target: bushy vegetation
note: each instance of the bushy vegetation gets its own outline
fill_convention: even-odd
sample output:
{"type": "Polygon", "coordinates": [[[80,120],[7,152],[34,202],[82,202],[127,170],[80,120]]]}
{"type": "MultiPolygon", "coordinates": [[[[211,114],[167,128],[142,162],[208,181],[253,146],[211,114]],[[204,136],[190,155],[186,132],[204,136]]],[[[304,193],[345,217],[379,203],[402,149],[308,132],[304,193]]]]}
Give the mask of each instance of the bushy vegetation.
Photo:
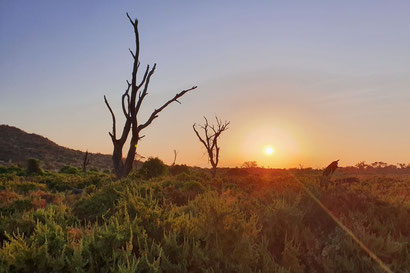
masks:
{"type": "Polygon", "coordinates": [[[42,174],[42,169],[40,167],[40,162],[36,159],[28,159],[27,162],[27,171],[26,171],[28,175],[38,175],[42,174]]]}
{"type": "Polygon", "coordinates": [[[68,174],[79,174],[81,172],[79,168],[67,165],[61,168],[59,172],[61,173],[68,174]]]}
{"type": "Polygon", "coordinates": [[[139,171],[142,176],[146,179],[150,179],[151,178],[160,176],[165,174],[167,170],[167,166],[163,163],[163,161],[156,157],[155,158],[151,157],[150,156],[143,164],[139,171]]]}
{"type": "MultiPolygon", "coordinates": [[[[72,174],[43,172],[39,174],[16,175],[21,171],[14,167],[0,168],[0,272],[384,272],[305,192],[288,171],[262,170],[258,169],[222,174],[213,181],[207,171],[190,168],[168,175],[158,160],[152,159],[141,174],[114,182],[114,175],[94,172],[72,174]]],[[[331,185],[327,190],[319,189],[319,172],[302,170],[294,173],[321,202],[394,272],[406,272],[410,266],[410,204],[408,188],[410,176],[402,175],[361,175],[358,183],[331,185]]]]}

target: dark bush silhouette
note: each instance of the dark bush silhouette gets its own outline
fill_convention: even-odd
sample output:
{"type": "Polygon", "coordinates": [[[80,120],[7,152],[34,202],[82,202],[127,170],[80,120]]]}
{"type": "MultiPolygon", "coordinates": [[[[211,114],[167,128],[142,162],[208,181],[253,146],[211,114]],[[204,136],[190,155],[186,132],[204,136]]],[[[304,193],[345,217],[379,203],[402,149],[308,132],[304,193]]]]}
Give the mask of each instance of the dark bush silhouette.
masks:
{"type": "Polygon", "coordinates": [[[155,158],[150,157],[148,160],[144,162],[139,172],[144,178],[149,179],[151,178],[160,176],[165,174],[167,169],[167,167],[163,162],[163,161],[156,157],[155,158]]]}
{"type": "Polygon", "coordinates": [[[39,160],[31,158],[27,160],[27,167],[26,171],[28,175],[41,175],[43,172],[41,168],[40,169],[40,164],[39,160]]]}
{"type": "Polygon", "coordinates": [[[190,170],[188,166],[184,164],[180,165],[181,164],[177,164],[170,167],[169,170],[170,174],[174,176],[179,174],[184,173],[189,174],[190,172],[190,170]]]}

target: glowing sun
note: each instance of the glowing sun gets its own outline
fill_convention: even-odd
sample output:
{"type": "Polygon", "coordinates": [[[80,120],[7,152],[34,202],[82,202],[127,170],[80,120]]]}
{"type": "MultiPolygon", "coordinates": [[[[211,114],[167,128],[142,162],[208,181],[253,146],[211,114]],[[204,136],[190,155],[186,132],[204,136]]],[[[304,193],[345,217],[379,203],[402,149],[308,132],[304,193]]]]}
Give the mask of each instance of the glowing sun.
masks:
{"type": "Polygon", "coordinates": [[[266,146],[264,150],[264,151],[266,155],[270,155],[274,153],[274,148],[273,150],[272,146],[266,146]]]}

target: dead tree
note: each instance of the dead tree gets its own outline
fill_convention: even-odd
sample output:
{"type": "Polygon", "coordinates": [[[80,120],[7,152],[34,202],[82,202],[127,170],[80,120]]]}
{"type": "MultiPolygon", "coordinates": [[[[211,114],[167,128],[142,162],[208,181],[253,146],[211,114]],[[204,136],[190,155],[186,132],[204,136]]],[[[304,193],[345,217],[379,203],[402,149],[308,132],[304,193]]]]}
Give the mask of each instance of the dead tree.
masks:
{"type": "Polygon", "coordinates": [[[209,125],[208,121],[206,117],[204,117],[205,121],[205,125],[197,125],[204,130],[204,137],[201,136],[196,128],[196,124],[193,124],[193,129],[199,139],[206,149],[208,154],[209,161],[212,167],[212,177],[215,178],[216,174],[217,166],[219,162],[219,158],[220,148],[218,145],[218,139],[223,131],[227,130],[230,122],[225,121],[223,124],[222,120],[215,117],[217,122],[216,126],[214,125],[209,125]]]}
{"type": "Polygon", "coordinates": [[[88,152],[88,150],[87,150],[84,155],[82,166],[82,169],[85,174],[86,172],[86,167],[89,165],[90,161],[90,156],[88,152]]]}
{"type": "Polygon", "coordinates": [[[177,150],[174,150],[174,158],[173,162],[171,166],[174,166],[176,162],[177,154],[178,154],[177,150]]]}
{"type": "Polygon", "coordinates": [[[104,95],[104,100],[111,114],[113,126],[112,132],[109,132],[114,148],[112,157],[115,174],[118,179],[127,176],[133,168],[133,164],[136,152],[137,144],[140,139],[144,137],[141,133],[143,129],[149,126],[158,116],[160,112],[173,102],[179,102],[178,99],[190,91],[196,89],[196,86],[191,87],[176,94],[173,98],[169,100],[160,107],[154,110],[145,122],[140,123],[138,116],[142,104],[146,96],[151,78],[157,68],[155,63],[151,69],[148,64],[139,83],[137,81],[137,77],[140,64],[139,60],[140,44],[137,19],[132,20],[127,12],[127,16],[134,30],[135,38],[135,53],[129,48],[133,61],[133,66],[131,78],[131,82],[127,81],[127,87],[122,96],[122,111],[126,120],[121,134],[117,137],[116,130],[116,119],[114,113],[104,95]],[[125,158],[123,161],[123,147],[127,140],[131,131],[131,137],[129,143],[129,148],[125,158]]]}

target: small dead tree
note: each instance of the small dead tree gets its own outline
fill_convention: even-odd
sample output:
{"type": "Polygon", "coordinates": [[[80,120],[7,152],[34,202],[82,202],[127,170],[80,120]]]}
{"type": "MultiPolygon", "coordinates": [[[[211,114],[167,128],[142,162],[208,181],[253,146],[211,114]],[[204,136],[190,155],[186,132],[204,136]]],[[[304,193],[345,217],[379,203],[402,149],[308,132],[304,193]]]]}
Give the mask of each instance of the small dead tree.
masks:
{"type": "Polygon", "coordinates": [[[174,158],[173,162],[171,166],[174,166],[176,162],[176,159],[178,154],[177,150],[174,150],[174,158]]]}
{"type": "Polygon", "coordinates": [[[86,169],[90,162],[90,156],[88,152],[88,150],[87,150],[84,155],[82,166],[82,169],[84,173],[86,173],[86,169]]]}
{"type": "Polygon", "coordinates": [[[195,133],[201,142],[205,147],[207,151],[208,155],[209,161],[212,167],[212,175],[214,179],[216,175],[217,166],[219,162],[219,158],[220,148],[218,145],[218,139],[223,131],[227,130],[230,122],[225,121],[223,124],[222,120],[215,117],[217,122],[216,126],[214,125],[210,125],[206,117],[204,117],[205,121],[205,125],[197,125],[204,130],[204,137],[201,137],[196,127],[196,123],[192,125],[195,133]]]}
{"type": "Polygon", "coordinates": [[[173,102],[181,103],[177,100],[188,92],[198,88],[194,86],[176,94],[173,98],[169,100],[160,107],[154,110],[147,120],[143,123],[139,123],[138,114],[141,108],[142,103],[146,96],[151,78],[157,68],[155,63],[151,69],[148,64],[140,82],[137,84],[137,75],[140,64],[139,60],[140,46],[138,27],[138,19],[132,20],[127,12],[127,16],[134,30],[135,38],[135,53],[129,48],[133,61],[132,77],[131,82],[127,81],[127,87],[122,96],[122,110],[126,120],[121,135],[117,138],[116,129],[116,119],[113,110],[104,95],[104,101],[111,114],[113,126],[112,130],[109,134],[111,138],[114,147],[112,159],[116,176],[119,179],[128,175],[132,169],[138,141],[144,137],[141,133],[143,129],[149,126],[158,116],[160,112],[173,102]],[[122,156],[123,147],[131,131],[131,136],[127,155],[124,161],[122,156]]]}

